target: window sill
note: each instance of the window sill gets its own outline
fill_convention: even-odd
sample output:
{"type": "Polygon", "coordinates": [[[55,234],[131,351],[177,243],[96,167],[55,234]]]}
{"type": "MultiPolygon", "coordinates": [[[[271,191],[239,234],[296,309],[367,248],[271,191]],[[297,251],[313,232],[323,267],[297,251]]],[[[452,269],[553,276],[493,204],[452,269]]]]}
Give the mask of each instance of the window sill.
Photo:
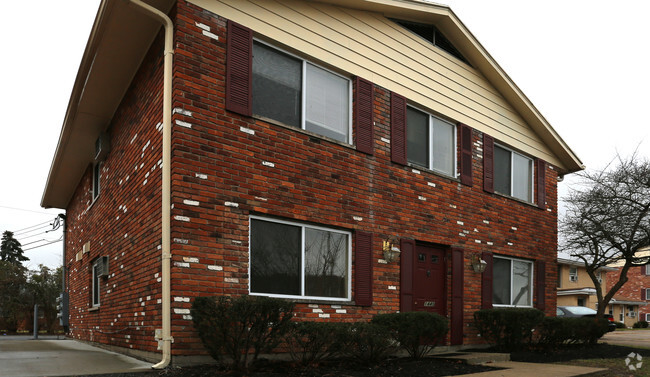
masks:
{"type": "Polygon", "coordinates": [[[460,183],[460,178],[451,176],[444,173],[429,169],[429,168],[424,167],[408,162],[406,166],[412,170],[416,170],[420,172],[425,172],[436,176],[445,179],[455,182],[460,183]]]}
{"type": "Polygon", "coordinates": [[[254,296],[269,297],[281,299],[292,302],[296,303],[305,304],[310,304],[333,305],[340,305],[355,306],[356,304],[354,301],[345,299],[333,300],[307,298],[285,297],[276,295],[272,295],[260,293],[256,293],[250,292],[249,295],[254,296]]]}
{"type": "Polygon", "coordinates": [[[529,202],[512,196],[500,193],[495,191],[494,194],[501,197],[515,201],[520,203],[526,205],[537,208],[539,208],[537,204],[533,202],[529,202]]]}
{"type": "Polygon", "coordinates": [[[91,306],[93,307],[89,307],[87,311],[90,312],[94,312],[99,311],[100,307],[101,306],[91,306]]]}
{"type": "Polygon", "coordinates": [[[283,123],[276,120],[253,114],[254,119],[262,121],[271,125],[274,125],[312,137],[345,147],[352,149],[356,149],[355,145],[328,137],[315,132],[310,131],[300,128],[283,123]]]}

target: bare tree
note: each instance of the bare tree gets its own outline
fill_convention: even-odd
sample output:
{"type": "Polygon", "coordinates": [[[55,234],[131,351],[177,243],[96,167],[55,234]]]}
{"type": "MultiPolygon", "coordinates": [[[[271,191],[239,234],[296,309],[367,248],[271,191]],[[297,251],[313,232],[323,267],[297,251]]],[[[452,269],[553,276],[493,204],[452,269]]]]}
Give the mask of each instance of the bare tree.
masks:
{"type": "Polygon", "coordinates": [[[635,154],[626,159],[619,156],[603,171],[578,173],[582,181],[581,187],[572,191],[566,201],[566,212],[560,222],[560,250],[584,262],[586,270],[595,286],[598,302],[598,317],[602,317],[606,307],[614,295],[627,281],[627,272],[631,267],[650,263],[650,257],[639,255],[638,251],[650,245],[650,161],[635,154]],[[619,278],[605,294],[596,274],[598,269],[615,263],[621,265],[619,278]],[[618,162],[613,168],[613,162],[618,162]]]}

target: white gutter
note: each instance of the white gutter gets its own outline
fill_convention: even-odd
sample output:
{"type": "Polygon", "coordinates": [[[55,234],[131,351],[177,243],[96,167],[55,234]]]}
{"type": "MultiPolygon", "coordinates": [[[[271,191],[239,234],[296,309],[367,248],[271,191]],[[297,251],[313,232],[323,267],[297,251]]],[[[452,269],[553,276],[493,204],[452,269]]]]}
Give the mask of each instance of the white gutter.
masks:
{"type": "Polygon", "coordinates": [[[164,369],[171,361],[171,344],[173,340],[171,333],[171,325],[170,262],[171,258],[170,245],[171,176],[171,127],[172,105],[172,76],[173,50],[173,37],[174,25],[170,18],[163,12],[139,0],[128,0],[133,4],[139,6],[143,11],[164,24],[165,32],[163,106],[163,117],[162,196],[162,277],[162,360],[151,367],[155,369],[164,369]]]}

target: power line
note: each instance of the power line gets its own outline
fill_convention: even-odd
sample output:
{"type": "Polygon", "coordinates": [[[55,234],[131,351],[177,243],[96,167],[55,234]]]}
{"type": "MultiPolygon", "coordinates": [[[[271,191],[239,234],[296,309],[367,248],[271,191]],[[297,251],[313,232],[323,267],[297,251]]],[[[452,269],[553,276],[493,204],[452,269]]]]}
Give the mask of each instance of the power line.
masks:
{"type": "MultiPolygon", "coordinates": [[[[49,224],[50,222],[51,221],[47,221],[31,226],[21,229],[13,231],[12,233],[17,234],[19,233],[27,230],[33,228],[46,224],[49,224]]],[[[2,207],[1,205],[0,207],[2,207]]]]}
{"type": "Polygon", "coordinates": [[[28,238],[33,236],[27,236],[26,234],[32,233],[38,231],[42,229],[51,227],[51,224],[47,224],[47,225],[40,226],[40,227],[18,233],[14,232],[14,236],[18,236],[28,238]]]}
{"type": "Polygon", "coordinates": [[[62,238],[59,239],[54,241],[52,241],[42,245],[32,247],[27,249],[23,249],[23,251],[26,251],[42,247],[55,243],[63,241],[62,240],[62,238]]]}
{"type": "Polygon", "coordinates": [[[52,215],[52,213],[50,212],[44,212],[31,210],[13,207],[6,206],[0,205],[0,208],[2,208],[20,211],[27,212],[35,213],[39,214],[43,214],[52,215]]]}

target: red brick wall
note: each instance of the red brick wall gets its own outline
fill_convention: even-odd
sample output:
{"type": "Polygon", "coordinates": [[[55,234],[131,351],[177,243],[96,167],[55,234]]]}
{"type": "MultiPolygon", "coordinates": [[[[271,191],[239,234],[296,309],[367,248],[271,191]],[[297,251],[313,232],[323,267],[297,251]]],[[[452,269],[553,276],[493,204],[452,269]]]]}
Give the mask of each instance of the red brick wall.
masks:
{"type": "Polygon", "coordinates": [[[160,269],[160,225],[161,145],[162,135],[157,126],[162,120],[162,39],[158,38],[145,59],[129,90],[115,114],[109,129],[111,150],[101,168],[100,183],[100,194],[93,204],[92,197],[92,163],[87,169],[67,209],[67,226],[65,259],[68,272],[70,299],[70,336],[79,339],[111,344],[127,348],[142,348],[154,351],[157,345],[153,337],[155,327],[160,329],[160,284],[157,280],[160,269]],[[91,311],[91,268],[93,260],[100,256],[109,256],[109,276],[101,281],[100,309],[91,311]],[[76,256],[86,242],[90,242],[90,251],[78,262],[76,256]]]}
{"type": "MultiPolygon", "coordinates": [[[[348,303],[300,302],[297,308],[299,319],[353,321],[370,319],[374,314],[399,310],[400,275],[399,262],[381,263],[381,241],[388,236],[464,249],[464,344],[481,342],[471,324],[473,312],[480,309],[481,275],[472,271],[469,257],[484,251],[546,262],[546,312],[551,315],[555,307],[557,216],[556,173],[550,165],[546,172],[547,210],[482,190],[482,133],[473,131],[474,185],[462,186],[459,180],[391,163],[390,152],[390,91],[375,87],[375,154],[371,156],[356,151],[353,147],[320,138],[309,133],[224,111],[226,20],[181,0],[176,18],[173,107],[180,110],[173,115],[172,200],[172,330],[174,356],[203,352],[189,315],[192,298],[202,295],[239,295],[248,293],[249,274],[248,231],[250,214],[270,216],[374,234],[374,298],[372,307],[361,307],[348,303]],[[202,24],[219,40],[203,33],[202,24]]],[[[95,204],[90,206],[90,168],[80,184],[68,210],[69,228],[66,256],[71,278],[71,334],[77,338],[154,351],[153,329],[160,327],[159,305],[160,181],[161,136],[156,126],[161,120],[162,73],[160,37],[150,52],[113,121],[110,132],[113,148],[102,170],[102,193],[95,204]],[[90,261],[101,254],[111,256],[111,276],[104,281],[106,293],[99,311],[89,312],[90,261]],[[89,239],[92,251],[77,263],[74,256],[89,239]]],[[[451,306],[451,260],[447,261],[448,313],[451,306]]]]}
{"type": "MultiPolygon", "coordinates": [[[[634,301],[640,301],[642,300],[648,302],[641,294],[642,289],[646,289],[650,288],[650,275],[645,275],[644,270],[645,266],[633,266],[628,270],[627,275],[628,280],[618,291],[615,296],[618,298],[625,298],[634,301]]],[[[620,277],[620,268],[616,271],[607,272],[607,290],[611,289],[620,277]]],[[[645,314],[650,312],[650,305],[645,306],[639,306],[639,315],[636,320],[645,320],[645,314]]]]}
{"type": "MultiPolygon", "coordinates": [[[[192,328],[191,321],[183,318],[193,297],[204,294],[248,294],[248,227],[250,214],[265,215],[347,229],[374,233],[374,303],[370,309],[349,304],[299,303],[297,318],[351,321],[371,318],[374,314],[399,310],[399,263],[380,264],[382,238],[392,236],[448,246],[458,246],[465,250],[464,343],[478,342],[475,331],[470,325],[473,311],[480,309],[481,276],[471,270],[469,260],[472,254],[488,250],[498,254],[546,261],[546,311],[551,315],[555,307],[557,175],[551,166],[546,173],[548,211],[503,196],[486,194],[482,189],[482,134],[474,130],[474,186],[468,187],[455,180],[422,170],[418,173],[390,162],[390,98],[390,92],[380,87],[375,88],[375,155],[371,156],[358,152],[350,146],[328,141],[305,132],[226,112],[224,106],[226,19],[180,1],[177,24],[174,105],[191,112],[191,116],[176,114],[175,118],[191,124],[191,128],[174,125],[173,182],[173,216],[182,216],[180,220],[173,220],[173,285],[175,334],[175,354],[186,354],[197,347],[195,332],[178,333],[192,328]],[[207,25],[218,40],[203,35],[197,23],[207,25]]],[[[449,271],[447,287],[451,287],[449,271]]]]}

